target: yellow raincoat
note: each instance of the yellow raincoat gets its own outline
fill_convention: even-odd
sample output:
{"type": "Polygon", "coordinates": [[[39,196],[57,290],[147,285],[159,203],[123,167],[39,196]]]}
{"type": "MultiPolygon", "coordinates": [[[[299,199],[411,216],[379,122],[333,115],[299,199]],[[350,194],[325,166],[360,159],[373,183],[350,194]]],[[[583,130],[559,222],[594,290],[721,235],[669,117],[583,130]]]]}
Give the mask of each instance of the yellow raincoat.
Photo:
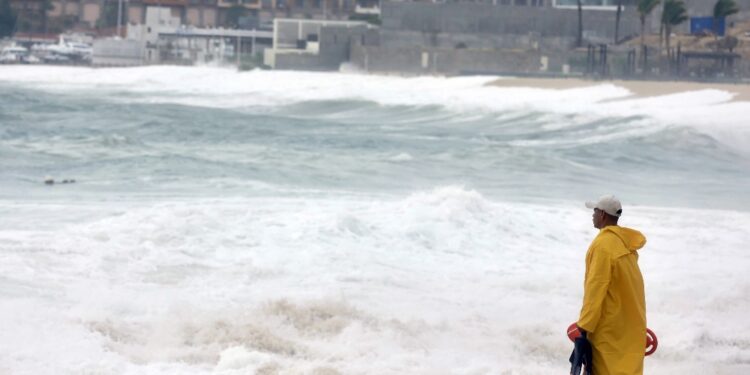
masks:
{"type": "Polygon", "coordinates": [[[646,315],[644,285],[639,267],[637,250],[645,246],[646,240],[641,233],[635,230],[614,225],[603,228],[587,250],[583,305],[577,325],[588,333],[588,338],[593,348],[593,375],[642,375],[646,336],[646,315]]]}

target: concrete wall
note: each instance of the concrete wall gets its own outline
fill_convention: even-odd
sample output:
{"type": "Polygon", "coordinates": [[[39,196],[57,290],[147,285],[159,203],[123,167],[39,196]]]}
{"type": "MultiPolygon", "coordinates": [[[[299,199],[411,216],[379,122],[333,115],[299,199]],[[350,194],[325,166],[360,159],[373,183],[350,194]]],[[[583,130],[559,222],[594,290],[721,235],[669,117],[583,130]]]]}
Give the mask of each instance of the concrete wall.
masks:
{"type": "Polygon", "coordinates": [[[264,62],[276,69],[309,70],[317,70],[334,71],[338,70],[341,64],[350,60],[352,44],[374,44],[378,38],[377,31],[363,24],[355,25],[340,25],[332,24],[326,25],[310,23],[299,25],[303,28],[295,27],[278,28],[277,32],[276,48],[285,47],[277,50],[266,50],[264,62]],[[308,42],[307,50],[288,48],[301,36],[302,40],[306,40],[311,35],[317,35],[317,42],[308,42]]]}
{"type": "MultiPolygon", "coordinates": [[[[414,31],[426,33],[440,32],[458,34],[473,34],[492,35],[515,34],[520,35],[534,33],[542,38],[553,37],[575,37],[577,33],[578,23],[576,10],[545,7],[512,6],[468,3],[446,3],[442,4],[405,2],[384,2],[383,7],[383,29],[397,31],[414,31]]],[[[598,42],[610,41],[614,37],[615,21],[615,12],[608,10],[585,10],[583,18],[584,22],[584,36],[598,42]]],[[[640,25],[635,7],[626,7],[621,18],[620,37],[638,34],[640,25]]]]}
{"type": "Polygon", "coordinates": [[[140,41],[123,39],[99,39],[94,41],[92,59],[92,64],[96,66],[134,66],[143,64],[143,45],[140,41]]]}
{"type": "Polygon", "coordinates": [[[144,22],[145,14],[143,7],[139,6],[135,6],[131,5],[128,9],[127,19],[129,23],[140,24],[144,22]]]}
{"type": "Polygon", "coordinates": [[[352,27],[328,26],[321,28],[319,37],[320,45],[320,54],[322,63],[326,66],[330,67],[334,70],[338,70],[342,63],[349,61],[351,52],[351,45],[354,43],[362,43],[366,37],[365,36],[368,32],[368,28],[363,25],[352,27]]]}
{"type": "Polygon", "coordinates": [[[460,49],[437,49],[399,48],[379,46],[368,46],[356,45],[352,47],[351,62],[362,69],[369,72],[389,73],[424,74],[443,74],[450,75],[472,73],[498,74],[503,73],[540,73],[542,69],[542,56],[539,52],[460,49]]]}
{"type": "Polygon", "coordinates": [[[289,22],[277,22],[274,30],[276,39],[275,42],[277,48],[294,48],[299,40],[307,40],[308,36],[313,35],[319,35],[323,25],[320,23],[299,21],[294,20],[289,22]]]}
{"type": "Polygon", "coordinates": [[[544,37],[536,33],[520,34],[507,34],[501,35],[473,34],[429,33],[410,31],[381,30],[380,39],[383,46],[402,48],[410,47],[421,48],[457,48],[480,49],[512,49],[535,50],[566,50],[575,45],[575,37],[565,36],[556,37],[552,36],[544,37]]]}
{"type": "Polygon", "coordinates": [[[323,61],[319,55],[310,53],[303,53],[292,51],[288,51],[283,53],[276,53],[274,57],[274,69],[281,70],[297,70],[320,71],[338,70],[338,65],[334,67],[328,65],[323,61]]]}

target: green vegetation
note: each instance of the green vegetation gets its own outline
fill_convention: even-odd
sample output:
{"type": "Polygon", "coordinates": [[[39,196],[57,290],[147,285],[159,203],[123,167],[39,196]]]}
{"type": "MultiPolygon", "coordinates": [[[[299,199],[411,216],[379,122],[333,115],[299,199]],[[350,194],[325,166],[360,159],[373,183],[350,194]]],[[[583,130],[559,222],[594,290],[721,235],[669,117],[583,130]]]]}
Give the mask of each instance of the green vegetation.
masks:
{"type": "Polygon", "coordinates": [[[664,4],[661,23],[665,34],[666,34],[666,42],[667,54],[670,55],[670,44],[672,28],[684,22],[688,19],[685,2],[681,0],[666,0],[664,4]]]}
{"type": "Polygon", "coordinates": [[[378,15],[374,14],[356,14],[356,13],[349,16],[349,20],[356,21],[364,21],[370,24],[375,25],[381,25],[382,22],[380,17],[378,15]]]}
{"type": "Polygon", "coordinates": [[[714,7],[713,13],[713,17],[716,19],[724,18],[739,12],[738,6],[734,0],[718,0],[714,7]]]}
{"type": "Polygon", "coordinates": [[[713,19],[714,29],[715,35],[718,35],[718,28],[719,20],[726,17],[730,16],[739,12],[739,8],[734,0],[718,0],[715,5],[713,11],[713,19]]]}
{"type": "Polygon", "coordinates": [[[645,31],[646,19],[656,7],[660,4],[661,0],[639,0],[637,8],[639,14],[641,29],[641,49],[642,51],[645,44],[645,31]]]}

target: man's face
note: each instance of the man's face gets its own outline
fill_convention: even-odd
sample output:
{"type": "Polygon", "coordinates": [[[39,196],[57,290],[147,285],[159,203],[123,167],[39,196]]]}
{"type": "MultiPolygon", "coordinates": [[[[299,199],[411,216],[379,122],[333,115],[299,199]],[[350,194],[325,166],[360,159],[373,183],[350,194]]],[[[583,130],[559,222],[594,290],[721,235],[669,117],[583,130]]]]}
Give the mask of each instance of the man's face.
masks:
{"type": "Polygon", "coordinates": [[[604,211],[595,208],[592,217],[592,221],[595,228],[600,229],[601,229],[604,222],[604,211]]]}

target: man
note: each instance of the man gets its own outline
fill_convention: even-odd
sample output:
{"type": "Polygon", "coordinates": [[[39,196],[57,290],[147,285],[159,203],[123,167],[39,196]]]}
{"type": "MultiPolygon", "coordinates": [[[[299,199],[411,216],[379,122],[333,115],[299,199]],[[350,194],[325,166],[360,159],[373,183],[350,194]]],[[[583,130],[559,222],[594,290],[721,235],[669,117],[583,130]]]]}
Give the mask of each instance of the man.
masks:
{"type": "Polygon", "coordinates": [[[618,220],[622,213],[622,207],[620,201],[612,195],[603,196],[596,202],[587,202],[585,207],[593,209],[593,226],[601,230],[590,246],[586,255],[586,267],[583,304],[577,325],[593,347],[593,375],[642,375],[646,336],[646,317],[644,283],[638,264],[638,256],[637,251],[645,245],[646,239],[641,233],[635,230],[618,226],[618,220]]]}

